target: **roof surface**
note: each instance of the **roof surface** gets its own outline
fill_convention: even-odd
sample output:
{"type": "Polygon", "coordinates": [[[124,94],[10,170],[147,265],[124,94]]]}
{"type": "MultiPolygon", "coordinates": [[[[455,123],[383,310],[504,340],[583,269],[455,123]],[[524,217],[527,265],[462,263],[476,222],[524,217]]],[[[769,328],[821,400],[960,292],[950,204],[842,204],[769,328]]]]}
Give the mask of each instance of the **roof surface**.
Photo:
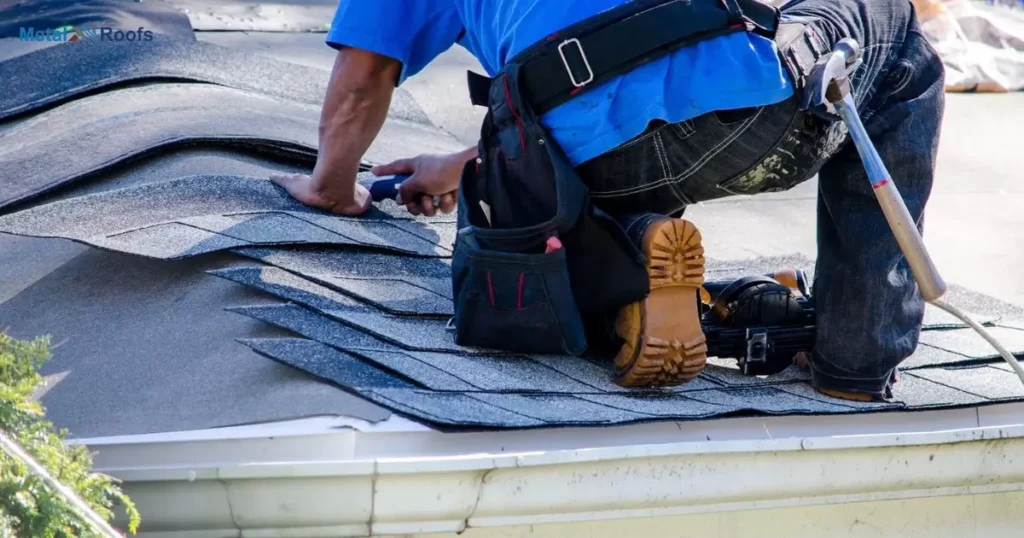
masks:
{"type": "MultiPolygon", "coordinates": [[[[606,365],[565,357],[510,358],[466,355],[442,328],[451,307],[446,258],[453,232],[451,219],[414,219],[385,206],[368,219],[338,219],[297,206],[264,180],[269,172],[308,170],[315,143],[316,102],[326,81],[332,55],[319,34],[197,34],[201,42],[137,49],[76,43],[50,48],[0,63],[1,79],[22,81],[0,100],[0,112],[18,110],[20,115],[0,124],[0,203],[46,191],[0,219],[0,230],[31,236],[62,237],[104,249],[92,249],[66,240],[0,236],[0,323],[21,337],[50,333],[58,344],[42,397],[52,419],[82,437],[184,430],[321,415],[346,415],[381,421],[392,410],[443,427],[527,427],[706,418],[741,413],[814,414],[975,405],[1024,397],[1024,390],[981,340],[964,329],[927,330],[918,353],[908,361],[893,403],[861,405],[820,397],[806,386],[804,373],[794,368],[771,378],[743,378],[729,361],[715,361],[698,381],[669,391],[626,391],[609,382],[606,365]],[[73,88],[115,82],[96,73],[117,73],[127,61],[139,75],[130,86],[105,87],[89,96],[74,95],[73,88]],[[63,65],[61,84],[46,86],[44,65],[63,65]],[[182,84],[176,72],[205,83],[182,84]]],[[[999,337],[1018,353],[1024,350],[1024,282],[1018,271],[1024,260],[1024,232],[1018,224],[1024,193],[1014,171],[1020,162],[1012,137],[1024,116],[1024,100],[1019,96],[950,96],[937,184],[929,212],[927,240],[948,280],[959,283],[952,300],[1000,325],[999,337]],[[1002,297],[997,302],[970,289],[1002,297]]],[[[687,212],[700,226],[717,275],[747,274],[796,263],[808,267],[813,254],[814,182],[787,193],[704,204],[687,212]]],[[[461,70],[471,61],[454,51],[427,72],[408,83],[369,162],[454,147],[470,141],[479,112],[465,104],[461,70]]],[[[0,41],[0,59],[15,56],[18,42],[0,41]]],[[[949,322],[930,312],[930,324],[949,322]]]]}

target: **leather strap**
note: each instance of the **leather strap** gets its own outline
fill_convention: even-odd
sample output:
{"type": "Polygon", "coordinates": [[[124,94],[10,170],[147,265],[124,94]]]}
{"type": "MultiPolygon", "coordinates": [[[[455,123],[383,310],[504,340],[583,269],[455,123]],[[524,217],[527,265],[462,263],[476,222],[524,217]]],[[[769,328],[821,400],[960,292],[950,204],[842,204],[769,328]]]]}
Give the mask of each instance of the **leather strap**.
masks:
{"type": "MultiPolygon", "coordinates": [[[[537,115],[543,114],[590,88],[686,45],[733,32],[751,31],[772,39],[779,26],[779,10],[758,0],[670,0],[627,3],[611,12],[605,12],[552,35],[529,48],[511,61],[520,64],[520,90],[537,115]]],[[[470,73],[470,92],[474,104],[486,106],[490,78],[470,73]]]]}

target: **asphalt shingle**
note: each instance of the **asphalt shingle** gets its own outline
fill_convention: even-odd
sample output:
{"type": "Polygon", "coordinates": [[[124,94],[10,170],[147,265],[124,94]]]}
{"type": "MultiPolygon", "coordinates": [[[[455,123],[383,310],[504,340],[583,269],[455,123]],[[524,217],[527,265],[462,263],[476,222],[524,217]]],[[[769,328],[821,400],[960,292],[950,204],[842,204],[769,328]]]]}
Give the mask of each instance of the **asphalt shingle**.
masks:
{"type": "Polygon", "coordinates": [[[45,112],[0,132],[0,184],[4,185],[0,208],[86,178],[143,155],[200,142],[210,147],[227,147],[260,152],[309,166],[316,162],[319,108],[232,89],[202,84],[159,84],[111,91],[86,97],[45,112]],[[54,158],[54,155],[75,155],[74,159],[54,158]]]}
{"type": "MultiPolygon", "coordinates": [[[[88,39],[75,43],[73,47],[50,47],[0,63],[0,80],[5,80],[5,90],[0,96],[0,120],[35,111],[91,93],[131,83],[173,80],[208,83],[260,93],[312,105],[321,105],[324,99],[329,73],[323,70],[302,66],[239,50],[196,41],[167,38],[144,42],[117,42],[88,39]],[[62,73],[58,78],[52,73],[62,73]]],[[[397,89],[389,113],[392,118],[429,125],[426,115],[406,91],[397,89]]]]}
{"type": "Polygon", "coordinates": [[[944,385],[930,381],[921,377],[923,370],[918,370],[901,376],[899,381],[893,385],[893,400],[914,409],[945,408],[990,403],[986,398],[944,385]]]}
{"type": "Polygon", "coordinates": [[[276,360],[280,357],[289,357],[281,362],[312,374],[322,379],[329,379],[340,385],[357,391],[380,388],[416,388],[416,386],[351,355],[314,341],[300,338],[267,338],[265,339],[242,339],[241,342],[258,353],[276,360]]]}
{"type": "Polygon", "coordinates": [[[449,316],[453,314],[449,259],[417,258],[348,249],[344,250],[336,249],[266,249],[244,248],[234,252],[298,274],[324,287],[348,294],[391,314],[449,316]]]}
{"type": "MultiPolygon", "coordinates": [[[[313,241],[372,247],[421,256],[449,256],[450,251],[392,224],[396,219],[376,210],[358,219],[346,219],[308,208],[291,199],[284,191],[266,179],[212,175],[189,177],[99,193],[42,205],[0,217],[0,232],[39,237],[61,237],[112,250],[166,259],[175,259],[238,246],[271,245],[313,241]]],[[[429,223],[408,223],[428,229],[429,223]]]]}
{"type": "Polygon", "coordinates": [[[467,395],[455,393],[444,393],[407,389],[374,389],[363,394],[375,402],[415,418],[424,419],[437,424],[461,427],[508,427],[519,428],[543,426],[547,425],[544,421],[497,407],[467,395]]]}
{"type": "MultiPolygon", "coordinates": [[[[926,331],[921,334],[920,342],[927,345],[972,359],[995,359],[999,357],[998,352],[978,334],[970,329],[956,329],[958,330],[926,331]]],[[[1011,353],[1024,357],[1024,331],[999,327],[988,328],[989,333],[1002,343],[1011,353]]]]}
{"type": "Polygon", "coordinates": [[[1019,399],[1024,397],[1024,386],[1014,372],[1004,363],[990,365],[980,365],[956,368],[933,368],[921,370],[916,370],[908,374],[914,376],[990,400],[1019,399]]]}
{"type": "Polygon", "coordinates": [[[489,392],[471,394],[470,397],[487,403],[496,407],[534,418],[548,424],[571,425],[575,424],[586,425],[617,424],[649,420],[656,417],[651,414],[607,405],[599,401],[589,401],[575,396],[552,394],[539,394],[527,395],[489,392]]]}
{"type": "Polygon", "coordinates": [[[852,412],[854,408],[837,400],[830,401],[809,399],[771,386],[759,386],[755,387],[731,387],[715,390],[686,393],[684,397],[706,403],[720,405],[734,413],[751,412],[776,415],[781,414],[839,413],[852,412]]]}
{"type": "Polygon", "coordinates": [[[287,329],[303,336],[375,362],[435,390],[467,390],[525,392],[578,393],[599,392],[593,388],[525,356],[493,355],[467,355],[406,349],[372,337],[367,334],[295,305],[282,305],[233,308],[229,310],[287,329]],[[453,378],[460,380],[457,386],[450,385],[453,378]]]}

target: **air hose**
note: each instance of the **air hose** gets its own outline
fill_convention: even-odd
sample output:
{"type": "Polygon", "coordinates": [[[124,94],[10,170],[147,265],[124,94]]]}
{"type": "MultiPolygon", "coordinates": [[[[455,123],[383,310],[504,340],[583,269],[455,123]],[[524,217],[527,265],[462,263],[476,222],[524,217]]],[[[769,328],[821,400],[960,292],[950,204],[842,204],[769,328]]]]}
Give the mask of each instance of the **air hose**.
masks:
{"type": "Polygon", "coordinates": [[[1024,384],[1024,367],[1021,366],[1016,358],[994,337],[981,325],[972,319],[962,311],[955,307],[947,303],[940,298],[936,298],[928,302],[958,318],[981,335],[984,339],[998,351],[1001,356],[1010,366],[1021,380],[1024,384]]]}

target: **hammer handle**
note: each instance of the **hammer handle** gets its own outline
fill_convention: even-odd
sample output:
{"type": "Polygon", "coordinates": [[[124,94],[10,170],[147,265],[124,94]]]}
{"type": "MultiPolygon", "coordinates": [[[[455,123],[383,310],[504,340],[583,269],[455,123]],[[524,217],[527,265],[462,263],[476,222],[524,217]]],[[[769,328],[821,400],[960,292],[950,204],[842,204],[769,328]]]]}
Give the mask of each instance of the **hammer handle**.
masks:
{"type": "Polygon", "coordinates": [[[938,271],[927,250],[915,221],[910,214],[900,194],[861,121],[852,94],[847,94],[842,101],[836,103],[836,107],[849,129],[852,138],[860,155],[881,208],[902,252],[906,258],[924,299],[929,302],[939,298],[946,292],[947,286],[938,271]]]}

